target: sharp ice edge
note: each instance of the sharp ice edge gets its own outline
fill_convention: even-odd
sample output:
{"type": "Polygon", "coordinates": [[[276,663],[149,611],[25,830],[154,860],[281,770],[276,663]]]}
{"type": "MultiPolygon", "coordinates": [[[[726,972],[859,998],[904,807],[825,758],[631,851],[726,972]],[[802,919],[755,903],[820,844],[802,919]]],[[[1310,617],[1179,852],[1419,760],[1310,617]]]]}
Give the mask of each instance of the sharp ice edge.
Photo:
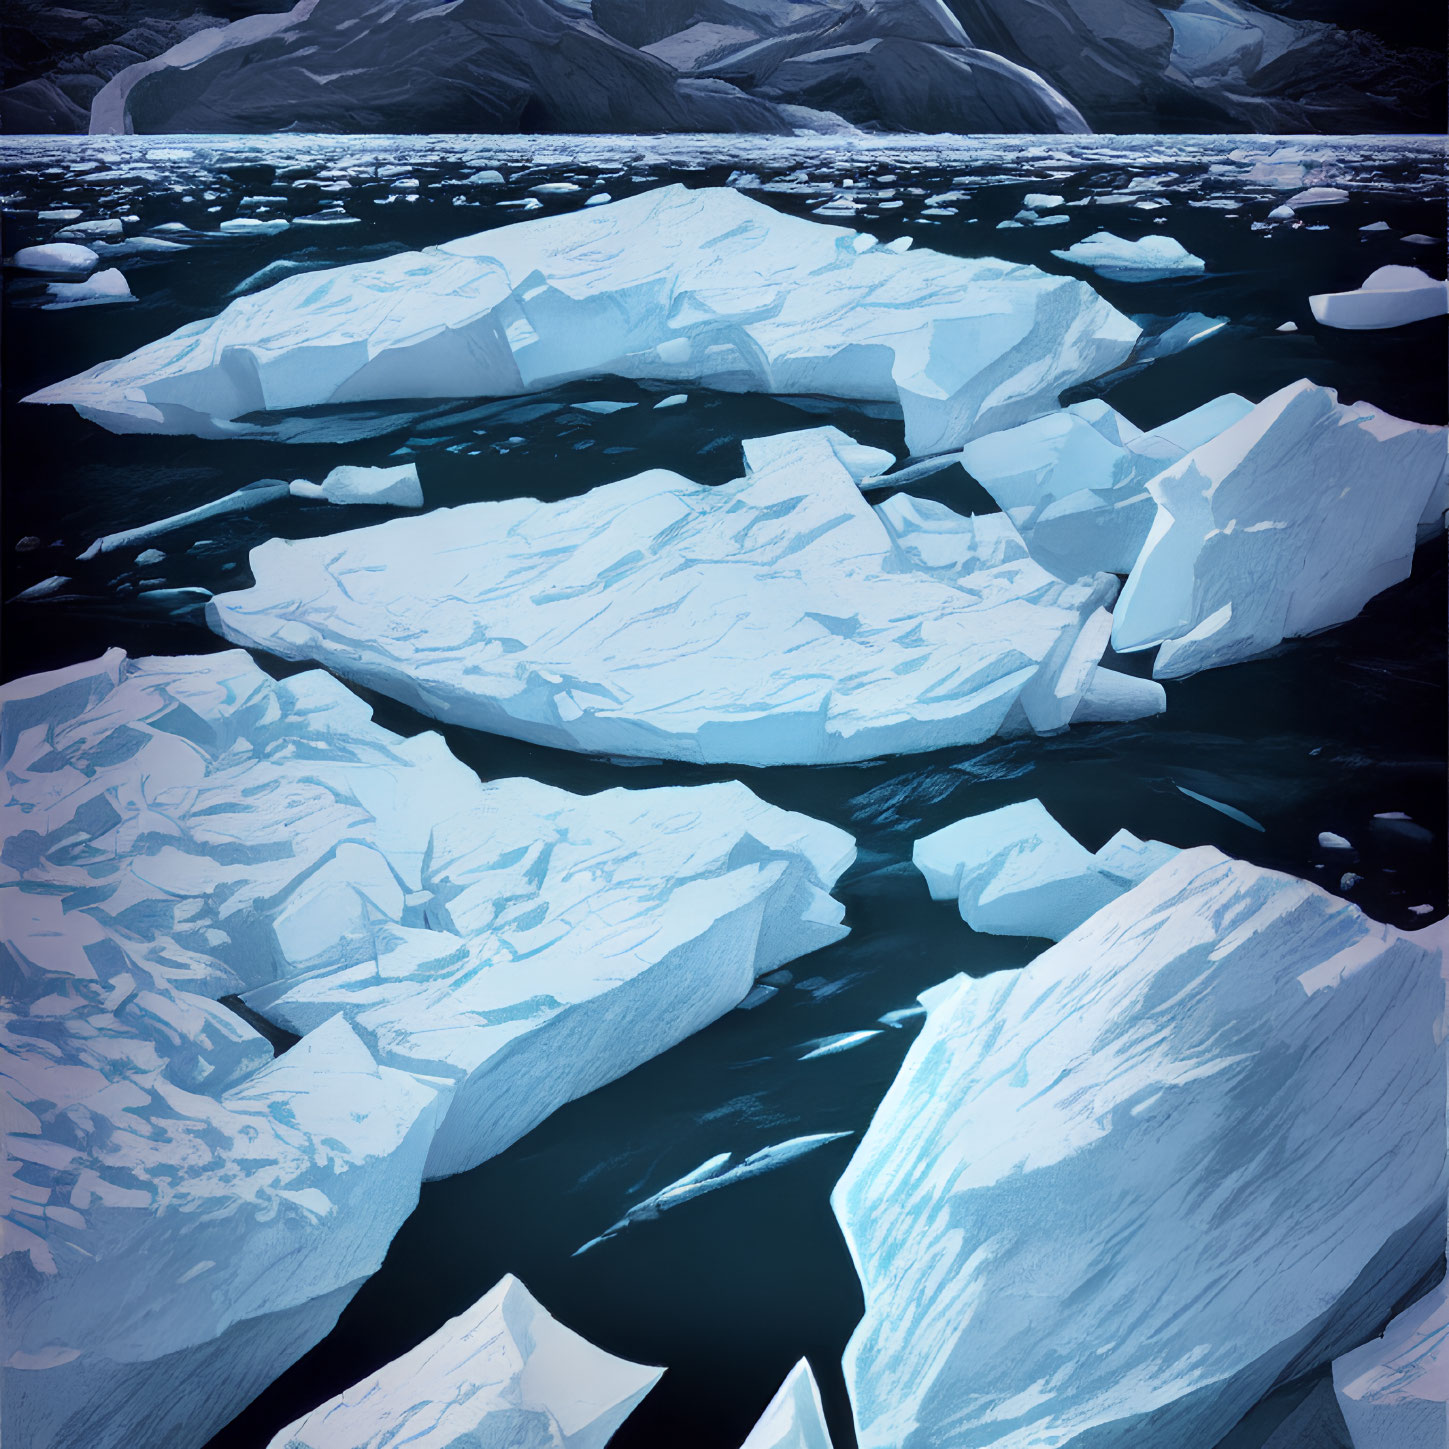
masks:
{"type": "Polygon", "coordinates": [[[1157,841],[1141,841],[1124,828],[1095,853],[1089,852],[1061,827],[1038,800],[1033,799],[958,821],[914,842],[912,861],[925,879],[932,899],[956,901],[962,918],[976,931],[992,934],[1037,936],[1060,940],[1101,909],[1178,855],[1177,848],[1157,841]]]}
{"type": "Polygon", "coordinates": [[[10,1107],[5,1269],[6,1436],[35,1449],[199,1444],[328,1330],[416,1202],[420,1180],[469,1167],[506,1147],[562,1103],[620,1075],[734,1007],[760,974],[845,935],[841,908],[828,893],[855,853],[844,831],[764,804],[739,783],[574,795],[524,779],[480,783],[431,733],[404,740],[374,725],[363,702],[321,671],[273,682],[242,652],[133,661],[116,649],[97,662],[20,680],[0,690],[0,751],[14,795],[4,814],[0,874],[7,997],[0,1025],[10,1107]],[[282,1057],[217,998],[234,992],[269,1020],[303,1035],[282,1057]]]}
{"type": "Polygon", "coordinates": [[[817,1384],[808,1362],[802,1358],[792,1369],[743,1444],[740,1449],[833,1449],[817,1384]]]}
{"type": "Polygon", "coordinates": [[[1164,708],[1161,686],[1100,668],[1117,581],[1105,576],[1066,584],[1034,565],[1006,517],[967,518],[905,494],[872,509],[851,470],[875,467],[835,428],[748,441],[745,477],[711,488],[659,469],[550,505],[526,499],[474,504],[314,540],[271,541],[252,552],[253,587],[214,599],[208,619],[226,637],[291,658],[312,658],[438,718],[566,748],[618,755],[756,764],[831,762],[984,740],[997,732],[1058,732],[1075,719],[1136,719],[1164,708]]]}
{"type": "Polygon", "coordinates": [[[729,391],[816,395],[901,406],[912,453],[933,453],[1048,411],[1061,391],[1125,362],[1141,330],[1081,281],[994,259],[958,259],[918,247],[902,254],[850,229],[784,215],[730,187],[693,190],[672,184],[618,202],[496,229],[417,252],[298,275],[233,301],[217,316],[33,394],[31,401],[69,404],[111,430],[301,439],[324,425],[333,436],[339,423],[286,414],[334,404],[519,394],[598,375],[705,384],[729,391]],[[242,419],[262,411],[282,415],[266,422],[242,419]]]}
{"type": "Polygon", "coordinates": [[[1439,1259],[1445,1239],[1445,979],[1441,937],[1400,933],[1309,884],[1198,848],[1182,852],[1019,972],[950,982],[926,997],[930,1015],[831,1199],[865,1290],[866,1311],[844,1360],[862,1449],[1011,1449],[1215,1443],[1260,1397],[1362,1342],[1439,1259]]]}
{"type": "Polygon", "coordinates": [[[509,1275],[465,1312],[451,1319],[419,1345],[282,1429],[270,1442],[270,1449],[373,1449],[405,1442],[412,1449],[453,1449],[463,1444],[526,1446],[549,1444],[601,1449],[657,1382],[664,1370],[632,1363],[604,1352],[554,1319],[515,1276],[509,1275]]]}

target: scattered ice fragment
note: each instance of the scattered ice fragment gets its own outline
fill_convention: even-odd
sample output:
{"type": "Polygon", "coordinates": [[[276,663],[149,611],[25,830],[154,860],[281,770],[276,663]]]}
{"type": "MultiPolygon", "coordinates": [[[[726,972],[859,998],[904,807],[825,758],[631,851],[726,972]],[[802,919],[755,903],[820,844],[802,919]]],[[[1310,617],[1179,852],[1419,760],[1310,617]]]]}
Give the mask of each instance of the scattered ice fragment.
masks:
{"type": "Polygon", "coordinates": [[[660,410],[681,405],[687,402],[689,395],[682,393],[675,393],[666,397],[654,405],[654,410],[660,410]]]}
{"type": "Polygon", "coordinates": [[[161,562],[166,556],[163,551],[155,549],[146,549],[137,554],[135,562],[140,566],[147,566],[161,562]]]}
{"type": "Polygon", "coordinates": [[[218,315],[32,395],[33,402],[69,403],[112,430],[305,439],[322,429],[335,438],[346,418],[309,418],[307,410],[375,400],[433,406],[440,397],[515,396],[579,379],[608,375],[715,386],[729,391],[811,395],[900,406],[911,451],[932,453],[1049,410],[1063,389],[1100,375],[1127,359],[1141,330],[1081,281],[994,259],[963,259],[920,248],[894,253],[859,232],[786,215],[728,186],[693,190],[671,184],[610,204],[487,231],[429,249],[295,276],[234,300],[218,315]],[[266,422],[240,421],[258,409],[282,416],[266,422]]]}
{"type": "Polygon", "coordinates": [[[75,243],[55,243],[22,248],[13,255],[11,263],[16,269],[70,278],[84,278],[96,268],[99,259],[97,252],[87,246],[75,243]]]}
{"type": "Polygon", "coordinates": [[[609,204],[613,199],[608,192],[600,192],[592,195],[587,198],[584,203],[585,206],[597,206],[609,204]]]}
{"type": "Polygon", "coordinates": [[[1299,330],[1296,323],[1292,320],[1288,320],[1279,325],[1275,330],[1279,333],[1295,333],[1299,330]]]}
{"type": "Polygon", "coordinates": [[[1299,192],[1289,198],[1286,205],[1294,210],[1317,206],[1340,204],[1348,201],[1348,192],[1340,188],[1324,186],[1313,186],[1299,192]]]}
{"type": "Polygon", "coordinates": [[[1202,274],[1206,268],[1203,260],[1190,253],[1172,237],[1153,234],[1132,242],[1105,231],[1094,234],[1064,250],[1054,250],[1051,255],[1090,269],[1110,280],[1126,282],[1144,282],[1180,276],[1202,274]]]}
{"type": "Polygon", "coordinates": [[[577,183],[566,181],[540,183],[529,188],[532,193],[539,195],[558,195],[576,193],[581,189],[577,183]]]}
{"type": "Polygon", "coordinates": [[[1436,936],[1402,934],[1315,886],[1199,848],[1183,852],[1022,970],[954,981],[930,1000],[928,1018],[831,1198],[863,1286],[866,1312],[844,1355],[861,1449],[1216,1444],[1264,1394],[1359,1345],[1441,1257],[1445,1234],[1444,958],[1436,936]]]}
{"type": "Polygon", "coordinates": [[[915,1019],[925,1013],[925,1007],[917,1005],[893,1010],[885,1013],[878,1019],[882,1025],[897,1029],[907,1021],[915,1019]]]}
{"type": "Polygon", "coordinates": [[[1437,279],[1414,267],[1392,265],[1379,268],[1355,291],[1313,295],[1308,299],[1314,316],[1322,325],[1348,329],[1375,329],[1395,327],[1449,313],[1449,281],[1437,279]]]}
{"type": "Polygon", "coordinates": [[[1295,219],[1296,214],[1292,206],[1283,204],[1275,207],[1267,213],[1269,221],[1290,221],[1295,219]]]}
{"type": "Polygon", "coordinates": [[[153,538],[208,518],[250,510],[285,496],[289,490],[289,484],[275,480],[261,480],[213,501],[157,521],[96,539],[79,557],[85,560],[153,538]]]}
{"type": "Polygon", "coordinates": [[[1431,246],[1440,244],[1440,239],[1435,237],[1420,233],[1412,233],[1404,236],[1401,241],[1413,245],[1427,245],[1431,246]]]}
{"type": "Polygon", "coordinates": [[[878,1029],[865,1029],[827,1037],[812,1049],[799,1058],[802,1062],[847,1051],[881,1034],[878,1029]]]}
{"type": "Polygon", "coordinates": [[[990,934],[1039,936],[1060,940],[1090,916],[1177,855],[1176,848],[1157,841],[1141,842],[1124,829],[1094,855],[1083,847],[1049,814],[1039,800],[1031,800],[960,820],[914,842],[912,860],[925,879],[932,899],[956,901],[962,917],[974,930],[990,934]]]}
{"type": "Polygon", "coordinates": [[[72,581],[69,576],[54,575],[26,588],[13,596],[12,602],[41,599],[57,593],[72,581]]]}
{"type": "Polygon", "coordinates": [[[638,405],[632,402],[626,402],[607,400],[599,400],[571,404],[576,410],[596,414],[605,415],[631,408],[638,405]]]}
{"type": "Polygon", "coordinates": [[[1036,193],[1028,193],[1023,199],[1023,207],[1037,211],[1048,211],[1063,205],[1064,197],[1060,195],[1036,193]]]}
{"type": "Polygon", "coordinates": [[[1149,480],[1147,487],[1158,507],[1156,520],[1113,613],[1112,643],[1120,653],[1161,646],[1154,668],[1156,678],[1172,678],[1254,657],[1284,641],[1352,619],[1370,598],[1409,575],[1419,531],[1436,528],[1446,504],[1446,429],[1405,422],[1366,403],[1340,405],[1335,392],[1303,380],[1279,390],[1225,430],[1149,480]]]}
{"type": "Polygon", "coordinates": [[[1266,833],[1266,827],[1252,817],[1241,810],[1181,785],[1175,785],[1180,793],[1260,833],[1266,833]]]}
{"type": "Polygon", "coordinates": [[[297,479],[289,484],[291,494],[298,497],[323,499],[338,504],[365,504],[415,508],[422,507],[424,499],[415,464],[407,463],[392,467],[340,466],[332,470],[320,484],[297,479]]]}
{"type": "Polygon", "coordinates": [[[1353,846],[1349,840],[1339,834],[1329,831],[1323,831],[1318,834],[1317,840],[1320,848],[1331,850],[1352,850],[1353,846]]]}
{"type": "Polygon", "coordinates": [[[111,218],[77,222],[65,227],[55,235],[63,240],[95,238],[112,238],[121,236],[124,231],[124,225],[119,219],[111,218]]]}
{"type": "Polygon", "coordinates": [[[416,1347],[281,1430],[271,1441],[271,1449],[378,1449],[405,1443],[412,1449],[459,1449],[462,1445],[565,1446],[569,1449],[601,1449],[657,1382],[664,1371],[613,1357],[565,1327],[544,1310],[517,1278],[510,1274],[465,1312],[451,1319],[416,1347]]]}
{"type": "Polygon", "coordinates": [[[288,229],[291,222],[282,218],[265,219],[249,217],[240,217],[222,221],[217,229],[222,233],[228,235],[247,235],[268,236],[277,234],[288,229]]]}
{"type": "Polygon", "coordinates": [[[722,486],[703,486],[658,469],[551,504],[525,499],[471,504],[318,539],[272,540],[251,552],[252,587],[215,598],[208,619],[226,637],[293,658],[313,658],[438,718],[561,747],[612,755],[758,764],[835,762],[985,740],[999,731],[1051,733],[1081,719],[1137,719],[1163,710],[1162,687],[1100,667],[1117,583],[1107,575],[1067,584],[1030,563],[1007,520],[972,520],[901,494],[877,511],[861,495],[857,477],[872,456],[829,427],[746,442],[747,474],[722,486]]]}
{"type": "Polygon", "coordinates": [[[1388,223],[1384,221],[1377,221],[1360,227],[1360,231],[1365,232],[1386,232],[1392,229],[1388,223]]]}
{"type": "Polygon", "coordinates": [[[1362,882],[1363,878],[1360,874],[1353,872],[1346,872],[1341,877],[1339,883],[1340,890],[1347,891],[1352,889],[1358,884],[1362,882]]]}
{"type": "Polygon", "coordinates": [[[127,280],[118,269],[111,268],[94,272],[85,281],[69,282],[52,282],[47,285],[46,298],[41,304],[44,309],[53,310],[82,306],[101,305],[135,301],[127,280]]]}
{"type": "Polygon", "coordinates": [[[742,1445],[740,1449],[833,1449],[825,1418],[819,1390],[808,1362],[803,1358],[792,1370],[742,1445]]]}
{"type": "Polygon", "coordinates": [[[1431,914],[1435,908],[1430,904],[1420,904],[1409,907],[1410,912],[1417,915],[1431,914]]]}

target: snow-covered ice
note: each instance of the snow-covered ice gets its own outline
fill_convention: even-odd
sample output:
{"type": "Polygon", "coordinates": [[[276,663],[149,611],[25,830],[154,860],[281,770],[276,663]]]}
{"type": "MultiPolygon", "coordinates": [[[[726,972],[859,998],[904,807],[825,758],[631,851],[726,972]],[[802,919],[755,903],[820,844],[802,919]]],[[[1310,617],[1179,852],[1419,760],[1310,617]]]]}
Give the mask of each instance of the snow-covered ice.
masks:
{"type": "Polygon", "coordinates": [[[339,504],[357,503],[412,508],[422,507],[424,499],[415,463],[406,463],[392,467],[340,466],[332,469],[320,484],[296,479],[290,485],[291,494],[299,497],[324,500],[339,504]]]}
{"type": "Polygon", "coordinates": [[[833,1449],[818,1387],[808,1361],[803,1359],[792,1369],[743,1444],[740,1449],[833,1449]]]}
{"type": "Polygon", "coordinates": [[[932,899],[956,901],[963,919],[976,931],[992,934],[1038,936],[1058,940],[1177,855],[1176,848],[1158,841],[1141,841],[1123,829],[1095,854],[1086,850],[1050,814],[1039,800],[1033,799],[958,821],[915,841],[911,859],[925,879],[932,899]]]}
{"type": "Polygon", "coordinates": [[[664,1370],[633,1363],[604,1352],[554,1319],[511,1273],[466,1311],[453,1318],[415,1348],[287,1426],[272,1439],[270,1449],[383,1449],[405,1443],[412,1449],[461,1449],[465,1446],[496,1446],[500,1449],[603,1449],[619,1426],[655,1385],[664,1370]]]}
{"type": "Polygon", "coordinates": [[[321,423],[295,411],[360,401],[409,400],[422,407],[448,397],[511,396],[600,375],[701,383],[728,391],[818,395],[901,406],[912,452],[934,452],[1051,410],[1060,391],[1115,367],[1129,356],[1141,330],[1081,281],[998,260],[953,258],[919,247],[900,253],[848,228],[783,215],[730,187],[691,190],[672,184],[615,203],[499,228],[422,251],[293,276],[232,302],[222,313],[32,395],[32,402],[67,403],[111,430],[304,438],[321,423]],[[245,423],[242,416],[263,410],[284,416],[245,423]]]}
{"type": "Polygon", "coordinates": [[[52,310],[83,306],[104,305],[136,300],[123,273],[114,267],[94,272],[84,280],[51,282],[47,286],[42,308],[52,310]]]}
{"type": "Polygon", "coordinates": [[[930,1015],[832,1197],[863,1287],[866,1308],[844,1364],[862,1449],[1060,1449],[1215,1444],[1260,1397],[1361,1343],[1438,1260],[1445,1242],[1445,971],[1439,939],[1378,924],[1318,887],[1200,848],[1184,851],[1020,971],[955,981],[924,997],[930,1015]]]}
{"type": "Polygon", "coordinates": [[[1089,269],[1110,280],[1125,282],[1146,282],[1173,277],[1203,274],[1205,262],[1191,253],[1171,236],[1151,234],[1132,241],[1102,230],[1063,250],[1054,250],[1052,255],[1089,269]]]}
{"type": "Polygon", "coordinates": [[[0,1027],[11,1107],[4,1287],[5,1436],[34,1449],[198,1445],[329,1328],[416,1201],[420,1179],[474,1164],[511,1143],[561,1103],[623,1073],[735,1006],[760,974],[846,933],[829,890],[854,853],[844,831],[764,804],[739,783],[576,796],[523,779],[480,782],[431,733],[404,740],[375,725],[362,701],[319,670],[273,682],[242,652],[133,661],[116,649],[94,663],[18,680],[0,691],[0,738],[11,796],[3,815],[4,948],[12,965],[0,1027]],[[233,995],[302,1039],[282,1056],[218,999],[233,995]]]}
{"type": "Polygon", "coordinates": [[[1449,1420],[1449,1284],[1444,1281],[1398,1315],[1388,1325],[1383,1334],[1333,1361],[1333,1383],[1340,1410],[1351,1433],[1354,1449],[1442,1449],[1449,1420]]]}
{"type": "Polygon", "coordinates": [[[1391,265],[1376,269],[1357,290],[1338,293],[1315,294],[1308,299],[1314,316],[1321,324],[1337,328],[1361,330],[1391,328],[1449,313],[1449,281],[1435,278],[1415,267],[1391,265]]]}
{"type": "Polygon", "coordinates": [[[98,538],[79,556],[83,559],[91,559],[101,554],[129,547],[204,520],[233,513],[249,511],[288,495],[289,485],[278,480],[265,479],[236,490],[220,498],[168,517],[98,538]]]}
{"type": "Polygon", "coordinates": [[[1446,502],[1446,429],[1403,421],[1367,403],[1338,404],[1336,392],[1302,380],[1271,395],[1240,420],[1157,475],[1147,486],[1158,506],[1157,518],[1113,613],[1112,644],[1120,652],[1161,646],[1153,671],[1158,678],[1171,678],[1253,657],[1287,640],[1351,620],[1373,596],[1408,576],[1420,531],[1437,528],[1446,502]]]}
{"type": "Polygon", "coordinates": [[[95,269],[99,260],[97,252],[90,247],[77,243],[63,242],[20,248],[11,259],[11,265],[20,270],[73,279],[88,277],[95,269]]]}
{"type": "Polygon", "coordinates": [[[523,499],[466,505],[315,540],[271,541],[252,551],[253,587],[214,598],[207,617],[226,637],[291,658],[311,658],[438,718],[566,748],[619,755],[757,764],[836,762],[984,740],[1001,730],[1055,732],[1074,720],[1139,718],[1164,708],[1161,687],[1099,667],[1117,585],[1108,575],[1067,585],[1031,563],[1006,519],[970,519],[902,494],[876,510],[867,503],[850,468],[865,466],[832,428],[745,442],[745,456],[761,465],[732,483],[710,488],[657,469],[555,504],[523,499]]]}
{"type": "Polygon", "coordinates": [[[1226,394],[1146,433],[1098,398],[1075,404],[1063,410],[968,443],[959,456],[963,467],[987,490],[1017,528],[1035,560],[1063,579],[1075,579],[1100,571],[1127,574],[1135,564],[1157,516],[1157,505],[1145,486],[1149,479],[1250,412],[1253,404],[1236,394],[1226,394]]]}

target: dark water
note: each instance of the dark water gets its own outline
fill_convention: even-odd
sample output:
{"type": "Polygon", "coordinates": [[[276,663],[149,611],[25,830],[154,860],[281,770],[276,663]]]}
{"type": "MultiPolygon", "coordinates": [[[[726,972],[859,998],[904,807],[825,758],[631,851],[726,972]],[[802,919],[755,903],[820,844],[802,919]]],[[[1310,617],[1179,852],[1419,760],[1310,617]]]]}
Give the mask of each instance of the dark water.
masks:
{"type": "MultiPolygon", "coordinates": [[[[1055,141],[731,142],[727,161],[697,143],[502,142],[281,139],[255,143],[63,142],[0,149],[7,254],[58,229],[37,212],[59,207],[130,218],[129,234],[181,220],[188,249],[159,260],[120,259],[138,303],[60,312],[37,308],[37,288],[8,275],[4,298],[3,595],[59,574],[72,580],[49,599],[5,607],[5,677],[90,658],[114,644],[136,654],[213,650],[199,607],[148,595],[155,586],[238,587],[255,543],[371,524],[386,511],[286,500],[151,541],[167,557],[142,568],[132,550],[76,561],[92,538],[199,504],[262,477],[319,479],[334,465],[415,456],[429,507],[520,494],[557,498],[657,465],[715,482],[739,472],[739,439],[809,424],[789,402],[691,390],[685,407],[595,415],[569,406],[585,400],[657,401],[659,391],[608,379],[516,403],[448,406],[429,419],[346,444],[285,445],[109,435],[63,409],[20,405],[22,394],[212,312],[272,262],[326,265],[444,240],[521,219],[516,201],[541,181],[575,180],[579,192],[542,198],[542,214],[670,181],[777,185],[750,194],[799,215],[841,195],[861,208],[838,221],[952,252],[1040,262],[1094,230],[1169,233],[1208,262],[1205,278],[1099,289],[1132,314],[1211,313],[1230,324],[1200,347],[1092,386],[1143,427],[1232,389],[1256,399],[1302,376],[1422,422],[1446,421],[1445,325],[1441,320],[1379,333],[1332,333],[1312,323],[1307,295],[1355,286],[1376,266],[1400,261],[1443,274],[1443,247],[1407,244],[1404,233],[1444,234],[1443,150],[1419,141],[1158,138],[1055,141]],[[339,201],[357,224],[294,228],[269,238],[207,236],[249,196],[280,199],[239,214],[306,216],[339,201]],[[1257,230],[1274,206],[1307,183],[1343,186],[1350,200],[1257,230]],[[1030,191],[1064,196],[1067,225],[997,229],[1030,191]],[[503,187],[465,182],[485,166],[507,174],[503,187]]],[[[607,1349],[669,1370],[617,1438],[617,1446],[736,1446],[796,1359],[811,1357],[840,1449],[853,1442],[838,1360],[862,1305],[827,1196],[852,1147],[844,1140],[761,1178],[701,1198],[575,1258],[570,1255],[637,1201],[718,1152],[745,1153],[801,1133],[863,1130],[915,1031],[911,1022],[843,1054],[801,1063],[807,1042],[863,1027],[958,970],[980,974],[1025,963],[1043,943],[978,936],[928,895],[908,861],[913,839],[954,819],[1035,795],[1090,848],[1122,827],[1183,846],[1202,844],[1315,880],[1401,927],[1435,922],[1446,913],[1444,545],[1421,548],[1412,579],[1376,599],[1356,621],[1255,662],[1168,684],[1168,713],[1151,721],[841,767],[753,770],[607,762],[447,727],[449,747],[484,777],[525,774],[578,791],[740,777],[764,799],[832,821],[857,835],[861,860],[840,885],[852,936],[793,967],[793,981],[757,1010],[737,1012],[613,1085],[564,1109],[497,1160],[424,1189],[420,1205],[334,1331],[213,1441],[212,1449],[254,1449],[295,1416],[410,1348],[511,1270],[561,1319],[607,1349]],[[1348,868],[1317,850],[1318,831],[1345,834],[1360,852],[1348,868]],[[1261,832],[1187,798],[1182,786],[1253,816],[1261,832]],[[1417,833],[1373,818],[1392,810],[1412,816],[1417,833]]],[[[824,403],[818,418],[903,454],[899,423],[824,403]]],[[[958,470],[913,488],[965,510],[992,506],[958,470]]],[[[436,726],[402,706],[375,699],[378,721],[405,734],[436,726]]],[[[1272,1411],[1232,1444],[1250,1449],[1272,1430],[1272,1411]]]]}

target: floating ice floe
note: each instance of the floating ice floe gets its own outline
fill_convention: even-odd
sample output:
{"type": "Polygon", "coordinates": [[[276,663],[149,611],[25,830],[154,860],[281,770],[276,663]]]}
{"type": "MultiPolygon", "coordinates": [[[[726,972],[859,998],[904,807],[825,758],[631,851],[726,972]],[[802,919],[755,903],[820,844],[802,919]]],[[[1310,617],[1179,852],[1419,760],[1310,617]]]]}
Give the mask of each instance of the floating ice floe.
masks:
{"type": "Polygon", "coordinates": [[[463,1446],[515,1446],[519,1449],[602,1449],[626,1418],[656,1384],[664,1370],[636,1364],[608,1354],[555,1320],[514,1276],[509,1275],[469,1309],[450,1320],[418,1346],[284,1428],[271,1441],[270,1449],[383,1449],[405,1443],[409,1449],[459,1449],[463,1446]]]}
{"type": "Polygon", "coordinates": [[[845,1353],[846,1374],[862,1449],[1008,1449],[1215,1444],[1260,1397],[1361,1343],[1438,1260],[1445,1240],[1445,973],[1439,939],[1384,927],[1315,886],[1199,848],[1181,853],[1020,971],[955,981],[924,997],[930,1014],[831,1199],[863,1285],[866,1312],[845,1353]]]}
{"type": "Polygon", "coordinates": [[[1312,186],[1296,193],[1288,199],[1285,205],[1295,211],[1311,207],[1344,204],[1349,198],[1349,193],[1345,189],[1329,186],[1312,186]]]}
{"type": "Polygon", "coordinates": [[[1125,282],[1145,282],[1180,276],[1202,274],[1205,269],[1204,261],[1189,252],[1172,237],[1152,234],[1137,240],[1128,240],[1104,231],[1094,234],[1066,249],[1053,251],[1051,255],[1087,268],[1110,280],[1125,282]]]}
{"type": "Polygon", "coordinates": [[[1449,313],[1449,281],[1434,278],[1417,268],[1404,266],[1384,266],[1373,272],[1358,290],[1339,293],[1315,294],[1308,299],[1315,319],[1325,326],[1359,330],[1391,328],[1449,313]]]}
{"type": "Polygon", "coordinates": [[[1449,1420],[1449,1286],[1444,1281],[1389,1322],[1383,1334],[1335,1360],[1332,1373],[1338,1405],[1351,1434],[1354,1449],[1442,1449],[1449,1420]]]}
{"type": "Polygon", "coordinates": [[[1075,579],[1100,571],[1127,574],[1136,562],[1157,515],[1158,505],[1146,488],[1149,479],[1250,412],[1254,405],[1236,394],[1227,394],[1146,433],[1099,399],[1090,400],[1008,430],[973,440],[960,452],[961,465],[982,484],[1015,525],[1035,560],[1063,579],[1075,579]]]}
{"type": "Polygon", "coordinates": [[[791,1371],[740,1449],[833,1449],[818,1387],[808,1361],[802,1359],[791,1371]]]}
{"type": "Polygon", "coordinates": [[[829,890],[854,853],[843,831],[763,804],[739,783],[576,796],[522,779],[481,784],[431,733],[404,740],[373,724],[364,703],[318,670],[273,682],[242,652],[133,662],[116,649],[97,662],[17,681],[0,691],[0,739],[10,796],[2,820],[0,935],[9,967],[0,1030],[10,1114],[3,1351],[6,1437],[33,1449],[197,1446],[327,1331],[415,1203],[420,1180],[470,1166],[509,1145],[561,1103],[627,1071],[735,1006],[759,974],[846,933],[829,890]],[[220,1000],[235,997],[300,1040],[282,1055],[220,1000]]]}
{"type": "Polygon", "coordinates": [[[1335,392],[1301,380],[1271,395],[1245,416],[1150,480],[1146,486],[1159,507],[1156,520],[1113,614],[1112,645],[1122,653],[1161,645],[1153,670],[1158,678],[1172,678],[1250,658],[1289,640],[1353,619],[1369,599],[1409,575],[1416,540],[1439,525],[1446,505],[1446,429],[1406,422],[1365,403],[1340,405],[1335,392]]]}
{"type": "Polygon", "coordinates": [[[287,495],[289,487],[288,483],[267,479],[253,483],[220,498],[166,518],[98,538],[78,557],[86,561],[105,553],[128,547],[210,518],[248,511],[287,495]]]}
{"type": "Polygon", "coordinates": [[[91,247],[76,243],[63,242],[20,248],[10,260],[10,265],[20,270],[73,279],[88,277],[95,269],[99,260],[98,253],[91,247]]]}
{"type": "Polygon", "coordinates": [[[408,463],[392,467],[340,466],[332,470],[320,484],[302,480],[293,480],[288,487],[292,495],[305,498],[326,500],[337,504],[365,504],[417,508],[423,505],[423,495],[415,464],[408,463]]]}
{"type": "Polygon", "coordinates": [[[1062,828],[1038,800],[1033,799],[955,822],[914,842],[912,861],[924,877],[933,900],[956,900],[963,919],[976,931],[992,934],[1038,936],[1059,940],[1178,854],[1177,848],[1158,841],[1142,841],[1122,829],[1097,852],[1089,852],[1062,828]]]}
{"type": "Polygon", "coordinates": [[[382,399],[428,405],[441,398],[515,395],[600,375],[705,384],[728,391],[809,394],[901,406],[912,451],[933,452],[1052,409],[1061,390],[1110,370],[1129,356],[1140,329],[1081,281],[994,259],[959,259],[921,248],[898,253],[866,234],[781,214],[729,187],[695,190],[672,184],[618,202],[480,233],[431,249],[291,277],[234,301],[220,314],[32,395],[32,402],[67,403],[112,430],[305,439],[320,425],[300,410],[382,399]],[[257,412],[294,415],[251,420],[257,412]]]}
{"type": "Polygon", "coordinates": [[[124,274],[114,267],[93,272],[86,280],[70,282],[51,282],[47,286],[42,308],[48,310],[136,301],[124,274]]]}
{"type": "Polygon", "coordinates": [[[1032,563],[1005,518],[970,519],[902,494],[873,510],[850,469],[866,464],[829,429],[746,442],[746,458],[761,464],[733,483],[710,488],[658,469],[555,504],[526,499],[473,504],[313,540],[272,540],[251,552],[252,587],[213,599],[208,620],[224,636],[291,658],[311,658],[442,719],[566,748],[610,754],[752,764],[828,763],[984,740],[1000,730],[1054,732],[1076,721],[1144,717],[1165,707],[1161,686],[1100,668],[1117,583],[1107,575],[1066,585],[1032,563]]]}

